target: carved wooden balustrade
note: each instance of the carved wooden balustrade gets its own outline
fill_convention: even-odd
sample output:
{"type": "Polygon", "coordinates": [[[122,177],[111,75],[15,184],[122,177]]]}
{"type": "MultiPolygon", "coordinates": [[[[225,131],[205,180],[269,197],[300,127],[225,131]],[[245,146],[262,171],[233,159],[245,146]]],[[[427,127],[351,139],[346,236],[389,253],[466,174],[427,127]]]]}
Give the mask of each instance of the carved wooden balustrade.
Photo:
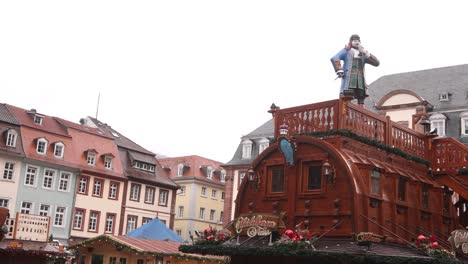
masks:
{"type": "Polygon", "coordinates": [[[273,111],[275,116],[275,137],[279,137],[279,127],[283,124],[287,124],[289,128],[289,134],[294,135],[305,133],[344,129],[349,130],[356,134],[381,143],[391,147],[394,147],[404,152],[431,162],[432,169],[435,174],[456,174],[460,168],[468,168],[468,147],[452,138],[435,138],[423,134],[398,124],[390,120],[390,118],[381,116],[342,99],[340,99],[283,109],[277,109],[273,111]],[[432,140],[432,147],[429,146],[432,140]]]}
{"type": "Polygon", "coordinates": [[[468,167],[468,147],[456,140],[452,138],[437,138],[433,140],[432,149],[432,168],[434,174],[457,174],[459,169],[468,167]]]}
{"type": "Polygon", "coordinates": [[[354,104],[349,103],[344,105],[343,115],[341,117],[343,120],[341,129],[348,129],[356,134],[379,142],[384,144],[401,150],[407,153],[424,159],[428,159],[427,137],[423,134],[398,124],[395,122],[391,121],[389,117],[384,117],[362,108],[354,104]]]}
{"type": "Polygon", "coordinates": [[[312,104],[278,110],[275,115],[275,137],[279,137],[279,126],[283,124],[287,124],[289,128],[289,134],[292,135],[310,132],[326,131],[336,129],[338,125],[338,100],[333,100],[312,104]]]}
{"type": "Polygon", "coordinates": [[[289,128],[289,134],[292,135],[311,132],[325,131],[339,129],[346,129],[356,134],[392,147],[397,148],[409,154],[425,159],[429,159],[428,150],[428,139],[425,135],[391,121],[389,117],[384,117],[374,113],[342,99],[301,106],[277,110],[275,113],[275,136],[279,136],[279,126],[283,124],[287,124],[289,128]]]}

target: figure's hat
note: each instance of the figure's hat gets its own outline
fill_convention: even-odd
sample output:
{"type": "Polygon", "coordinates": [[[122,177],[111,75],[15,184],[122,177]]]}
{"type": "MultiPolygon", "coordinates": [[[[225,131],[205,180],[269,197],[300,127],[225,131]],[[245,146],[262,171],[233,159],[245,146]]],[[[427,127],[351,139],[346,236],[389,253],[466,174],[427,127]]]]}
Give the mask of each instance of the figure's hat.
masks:
{"type": "Polygon", "coordinates": [[[352,36],[351,34],[350,41],[356,40],[359,40],[360,42],[360,36],[357,34],[353,34],[352,36]]]}

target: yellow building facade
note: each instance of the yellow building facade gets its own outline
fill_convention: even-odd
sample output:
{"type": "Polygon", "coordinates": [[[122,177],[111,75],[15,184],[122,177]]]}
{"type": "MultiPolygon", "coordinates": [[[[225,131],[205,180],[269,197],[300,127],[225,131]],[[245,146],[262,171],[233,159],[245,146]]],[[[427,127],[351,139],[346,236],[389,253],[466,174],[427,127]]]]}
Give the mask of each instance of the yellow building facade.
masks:
{"type": "Polygon", "coordinates": [[[197,156],[180,157],[164,159],[159,160],[164,169],[174,182],[180,186],[176,196],[174,231],[186,241],[191,243],[191,234],[195,240],[198,232],[202,232],[208,227],[220,230],[223,226],[225,187],[225,172],[221,167],[222,163],[201,157],[197,156]]]}

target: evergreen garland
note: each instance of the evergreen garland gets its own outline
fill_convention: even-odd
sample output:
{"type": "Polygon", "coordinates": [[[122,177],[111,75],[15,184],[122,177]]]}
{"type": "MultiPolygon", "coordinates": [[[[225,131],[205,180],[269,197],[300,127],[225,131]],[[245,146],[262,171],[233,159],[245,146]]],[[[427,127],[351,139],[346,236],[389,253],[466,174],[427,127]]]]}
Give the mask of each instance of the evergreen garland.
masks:
{"type": "Polygon", "coordinates": [[[297,257],[301,259],[307,259],[307,262],[312,263],[326,263],[349,264],[428,264],[461,264],[462,262],[449,258],[407,257],[402,257],[378,255],[372,253],[366,254],[356,254],[332,252],[315,251],[308,249],[296,249],[276,247],[253,247],[198,245],[182,245],[178,248],[181,252],[225,256],[250,256],[291,257],[297,257]]]}
{"type": "Polygon", "coordinates": [[[351,131],[346,129],[340,130],[333,130],[313,132],[301,133],[301,135],[308,136],[317,137],[317,138],[330,136],[337,135],[345,136],[356,140],[361,142],[378,148],[383,150],[397,155],[409,160],[426,165],[426,166],[430,166],[430,162],[426,160],[416,156],[407,153],[397,148],[389,146],[383,143],[376,140],[372,140],[366,137],[358,135],[351,131]]]}
{"type": "Polygon", "coordinates": [[[467,168],[463,167],[465,168],[461,168],[458,170],[458,174],[463,175],[468,175],[468,168],[467,168]]]}
{"type": "Polygon", "coordinates": [[[102,235],[86,240],[82,242],[68,247],[68,249],[72,249],[76,250],[80,247],[83,247],[96,241],[103,241],[108,242],[114,245],[119,247],[119,251],[124,249],[133,253],[142,255],[146,255],[174,257],[183,260],[207,261],[214,262],[225,263],[225,259],[220,259],[214,258],[183,254],[175,253],[154,252],[152,251],[141,251],[134,248],[128,245],[115,240],[105,235],[102,235]]]}

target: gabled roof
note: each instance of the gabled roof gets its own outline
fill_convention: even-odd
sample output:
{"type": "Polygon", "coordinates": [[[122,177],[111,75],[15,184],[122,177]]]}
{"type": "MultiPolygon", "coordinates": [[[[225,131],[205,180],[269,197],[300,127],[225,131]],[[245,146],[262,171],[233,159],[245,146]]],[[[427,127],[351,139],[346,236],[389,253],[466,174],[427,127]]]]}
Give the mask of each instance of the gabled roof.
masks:
{"type": "Polygon", "coordinates": [[[87,247],[104,245],[102,244],[105,243],[115,245],[117,251],[120,249],[139,254],[161,256],[173,256],[183,261],[189,259],[195,260],[199,263],[205,262],[215,262],[224,263],[224,257],[203,255],[205,256],[193,254],[186,254],[179,251],[179,247],[183,243],[170,241],[151,240],[139,238],[133,238],[125,236],[117,236],[105,234],[92,238],[88,239],[77,244],[68,247],[68,249],[80,250],[87,250],[87,247]]]}
{"type": "Polygon", "coordinates": [[[367,109],[375,110],[374,105],[377,104],[382,97],[395,90],[407,90],[413,92],[434,106],[434,110],[437,111],[459,107],[468,106],[468,64],[453,66],[440,68],[436,68],[418,71],[401,73],[382,76],[373,83],[369,85],[369,96],[365,102],[367,109]],[[441,102],[438,95],[445,92],[451,93],[450,100],[441,102]]]}
{"type": "Polygon", "coordinates": [[[54,117],[54,119],[64,127],[66,128],[70,128],[84,132],[85,132],[99,136],[108,138],[113,139],[113,137],[109,136],[98,128],[95,128],[79,124],[60,118],[54,117]]]}
{"type": "Polygon", "coordinates": [[[42,125],[35,124],[30,112],[32,111],[26,110],[12,105],[4,104],[7,108],[14,116],[21,126],[25,126],[50,133],[66,137],[70,137],[67,132],[53,117],[40,114],[43,119],[42,125]]]}
{"type": "Polygon", "coordinates": [[[272,138],[274,135],[274,121],[275,120],[271,119],[265,123],[248,134],[242,137],[239,145],[231,160],[223,165],[246,165],[251,164],[254,159],[259,155],[258,148],[252,148],[252,154],[250,159],[242,159],[242,142],[247,139],[259,138],[263,137],[268,138],[272,138]]]}
{"type": "Polygon", "coordinates": [[[108,125],[94,118],[88,116],[87,118],[93,122],[99,129],[106,133],[107,136],[114,138],[114,139],[118,146],[124,148],[132,150],[150,155],[154,156],[156,155],[152,152],[142,147],[115,130],[113,129],[108,125]]]}
{"type": "MultiPolygon", "coordinates": [[[[124,149],[120,147],[119,152],[121,160],[125,174],[129,179],[133,179],[147,181],[152,182],[156,184],[161,184],[166,186],[169,188],[173,188],[177,189],[179,186],[175,183],[168,177],[166,175],[162,169],[161,165],[157,161],[153,156],[140,153],[136,154],[136,152],[124,149]],[[144,155],[148,159],[152,160],[151,164],[155,165],[155,173],[135,168],[132,165],[132,159],[131,155],[144,155]]],[[[144,159],[143,158],[139,156],[140,159],[144,159]]]]}
{"type": "Polygon", "coordinates": [[[182,243],[170,241],[153,240],[149,240],[140,238],[134,238],[123,236],[106,235],[102,235],[83,241],[82,242],[68,247],[70,249],[76,249],[87,246],[101,240],[114,242],[113,243],[121,246],[128,247],[130,250],[142,253],[145,252],[149,252],[167,254],[175,254],[180,253],[178,248],[182,243]]]}
{"type": "Polygon", "coordinates": [[[5,104],[0,104],[0,121],[8,123],[15,125],[19,125],[19,123],[16,119],[7,108],[5,104]]]}
{"type": "MultiPolygon", "coordinates": [[[[206,170],[210,166],[214,171],[218,171],[222,170],[221,162],[195,155],[190,156],[186,156],[158,159],[158,162],[165,168],[166,172],[171,178],[175,180],[179,180],[184,179],[184,177],[189,177],[201,179],[207,179],[206,170]],[[183,164],[185,168],[183,177],[178,177],[177,174],[177,169],[179,164],[183,164]]],[[[213,172],[213,176],[209,181],[219,184],[223,184],[225,183],[220,181],[220,176],[213,172]]]]}
{"type": "Polygon", "coordinates": [[[94,118],[88,116],[86,121],[90,121],[92,126],[95,126],[102,131],[106,133],[106,135],[113,138],[118,147],[125,174],[130,179],[134,179],[153,182],[157,184],[161,184],[166,186],[169,188],[177,189],[179,186],[166,176],[161,167],[155,158],[155,154],[153,152],[149,151],[127,138],[125,136],[113,129],[108,125],[94,118]],[[132,167],[132,160],[136,160],[155,165],[155,173],[145,171],[132,167]]]}
{"type": "Polygon", "coordinates": [[[184,240],[179,236],[171,230],[157,218],[154,219],[138,228],[125,235],[128,237],[134,238],[138,238],[152,240],[168,241],[179,242],[184,242],[184,240]]]}

